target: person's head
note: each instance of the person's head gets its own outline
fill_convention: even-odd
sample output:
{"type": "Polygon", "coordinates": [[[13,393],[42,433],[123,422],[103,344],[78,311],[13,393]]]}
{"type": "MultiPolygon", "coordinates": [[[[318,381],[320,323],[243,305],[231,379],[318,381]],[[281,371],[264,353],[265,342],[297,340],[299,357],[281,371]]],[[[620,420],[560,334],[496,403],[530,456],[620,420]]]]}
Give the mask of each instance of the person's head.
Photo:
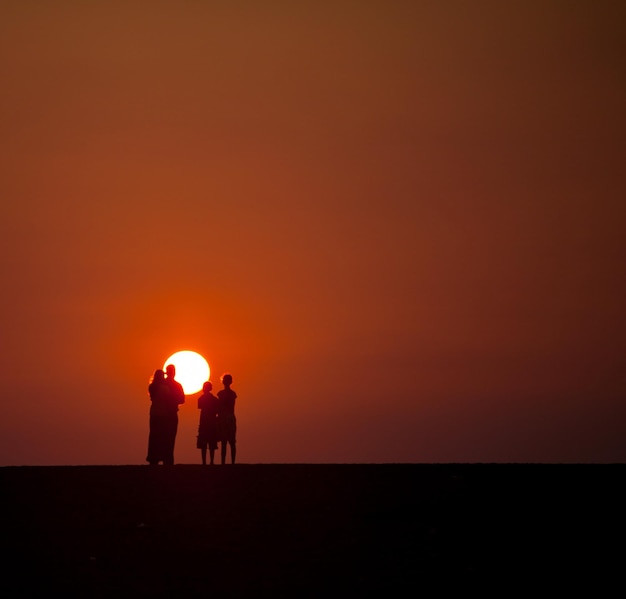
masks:
{"type": "Polygon", "coordinates": [[[175,378],[176,370],[175,365],[173,364],[168,364],[166,367],[166,371],[168,378],[175,378]]]}
{"type": "Polygon", "coordinates": [[[231,374],[227,373],[224,373],[221,377],[220,379],[224,386],[229,387],[232,383],[232,378],[231,374]]]}
{"type": "Polygon", "coordinates": [[[206,381],[203,385],[203,391],[204,393],[208,393],[212,391],[213,386],[211,382],[210,381],[206,381]]]}
{"type": "Polygon", "coordinates": [[[163,370],[161,369],[156,369],[152,377],[151,382],[161,382],[164,380],[165,374],[163,370]]]}

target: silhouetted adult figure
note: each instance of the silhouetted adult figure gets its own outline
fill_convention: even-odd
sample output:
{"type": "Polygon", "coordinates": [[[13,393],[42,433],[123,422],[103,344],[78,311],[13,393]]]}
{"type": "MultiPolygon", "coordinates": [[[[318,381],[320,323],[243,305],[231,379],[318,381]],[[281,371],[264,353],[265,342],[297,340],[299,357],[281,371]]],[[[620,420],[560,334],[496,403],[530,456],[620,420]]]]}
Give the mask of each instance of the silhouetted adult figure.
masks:
{"type": "Polygon", "coordinates": [[[225,465],[226,461],[227,446],[230,446],[231,463],[234,464],[236,456],[236,428],[235,403],[237,396],[235,392],[231,387],[232,383],[232,376],[228,373],[224,373],[220,379],[224,388],[217,393],[218,399],[218,418],[221,446],[221,463],[225,465]]]}
{"type": "Polygon", "coordinates": [[[151,402],[149,421],[149,434],[147,460],[150,465],[158,465],[159,462],[165,462],[168,458],[168,453],[167,439],[171,400],[170,395],[170,389],[165,380],[165,372],[161,369],[157,369],[152,376],[148,387],[148,391],[151,402]]]}
{"type": "Polygon", "coordinates": [[[202,464],[206,466],[207,450],[207,446],[209,451],[210,465],[214,465],[214,460],[215,452],[218,447],[219,436],[218,431],[218,399],[212,392],[213,387],[211,381],[206,381],[203,386],[203,392],[198,399],[198,408],[200,411],[200,417],[197,440],[197,446],[201,451],[202,464]]]}
{"type": "Polygon", "coordinates": [[[176,370],[173,364],[166,365],[166,375],[165,382],[169,389],[168,412],[166,420],[165,441],[165,454],[164,465],[174,465],[174,448],[178,425],[178,415],[179,405],[185,404],[185,394],[182,386],[175,378],[176,370]]]}

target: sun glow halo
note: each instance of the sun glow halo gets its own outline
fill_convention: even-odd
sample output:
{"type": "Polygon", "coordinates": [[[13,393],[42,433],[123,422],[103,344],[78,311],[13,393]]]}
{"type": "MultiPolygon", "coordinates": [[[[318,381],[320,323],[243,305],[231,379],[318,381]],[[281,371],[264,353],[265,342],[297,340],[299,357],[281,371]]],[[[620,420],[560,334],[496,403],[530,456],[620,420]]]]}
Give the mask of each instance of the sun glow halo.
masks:
{"type": "Polygon", "coordinates": [[[182,384],[185,395],[191,395],[201,390],[204,383],[210,379],[210,368],[205,358],[196,352],[188,350],[182,350],[171,355],[165,362],[163,367],[164,371],[169,364],[173,364],[176,369],[175,379],[182,384]]]}

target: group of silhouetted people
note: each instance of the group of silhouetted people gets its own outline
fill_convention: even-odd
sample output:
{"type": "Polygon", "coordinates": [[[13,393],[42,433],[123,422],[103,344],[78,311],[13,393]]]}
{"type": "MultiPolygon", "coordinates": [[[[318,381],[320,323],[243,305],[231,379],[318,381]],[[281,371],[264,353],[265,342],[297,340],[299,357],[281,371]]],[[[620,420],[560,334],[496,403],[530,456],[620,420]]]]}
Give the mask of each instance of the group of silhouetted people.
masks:
{"type": "MultiPolygon", "coordinates": [[[[151,400],[147,462],[151,465],[174,465],[174,448],[178,425],[178,407],[185,402],[185,394],[182,386],[175,378],[176,370],[174,364],[169,364],[164,372],[161,368],[156,370],[148,387],[149,396],[151,400]]],[[[198,403],[200,418],[196,447],[201,450],[202,465],[207,465],[207,448],[209,453],[209,464],[215,464],[215,452],[221,444],[221,463],[226,464],[227,449],[230,447],[231,464],[235,464],[236,454],[236,430],[235,403],[237,396],[232,387],[232,376],[226,372],[220,379],[224,387],[215,396],[212,392],[213,385],[210,381],[205,381],[198,403]]]]}
{"type": "Polygon", "coordinates": [[[236,419],[234,411],[235,407],[236,393],[231,387],[232,383],[232,376],[227,373],[220,378],[224,388],[219,391],[216,397],[212,392],[212,383],[208,381],[204,383],[202,395],[198,399],[198,409],[200,409],[200,420],[197,439],[197,446],[201,451],[202,464],[207,465],[207,448],[209,452],[209,463],[214,464],[215,451],[221,443],[221,463],[226,464],[227,447],[230,447],[231,464],[235,464],[236,452],[236,419]]]}

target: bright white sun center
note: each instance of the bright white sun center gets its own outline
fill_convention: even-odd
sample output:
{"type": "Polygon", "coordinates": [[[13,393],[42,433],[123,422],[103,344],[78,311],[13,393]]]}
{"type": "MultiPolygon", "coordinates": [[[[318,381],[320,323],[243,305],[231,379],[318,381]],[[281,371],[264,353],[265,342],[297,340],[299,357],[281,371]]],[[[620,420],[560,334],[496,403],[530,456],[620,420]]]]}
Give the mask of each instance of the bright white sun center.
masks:
{"type": "Polygon", "coordinates": [[[163,367],[164,371],[169,364],[173,364],[176,369],[175,379],[182,384],[185,395],[191,395],[201,390],[205,382],[209,380],[210,376],[210,368],[205,358],[196,352],[187,350],[183,350],[172,354],[166,361],[163,367]]]}

